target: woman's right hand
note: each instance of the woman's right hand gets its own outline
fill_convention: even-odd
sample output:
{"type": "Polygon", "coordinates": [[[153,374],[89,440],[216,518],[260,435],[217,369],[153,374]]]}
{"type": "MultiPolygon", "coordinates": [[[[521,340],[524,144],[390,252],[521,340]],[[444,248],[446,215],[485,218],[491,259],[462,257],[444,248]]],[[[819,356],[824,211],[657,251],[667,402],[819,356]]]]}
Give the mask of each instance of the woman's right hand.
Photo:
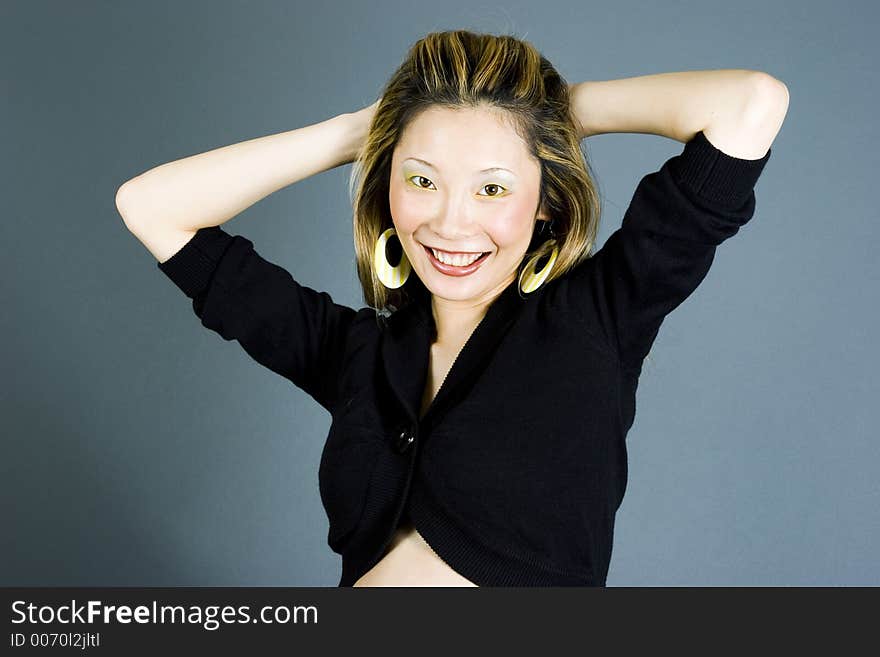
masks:
{"type": "Polygon", "coordinates": [[[353,112],[350,115],[353,126],[351,134],[351,139],[354,143],[345,161],[347,163],[352,162],[360,151],[365,140],[377,108],[381,101],[381,98],[372,104],[361,109],[353,112]]]}

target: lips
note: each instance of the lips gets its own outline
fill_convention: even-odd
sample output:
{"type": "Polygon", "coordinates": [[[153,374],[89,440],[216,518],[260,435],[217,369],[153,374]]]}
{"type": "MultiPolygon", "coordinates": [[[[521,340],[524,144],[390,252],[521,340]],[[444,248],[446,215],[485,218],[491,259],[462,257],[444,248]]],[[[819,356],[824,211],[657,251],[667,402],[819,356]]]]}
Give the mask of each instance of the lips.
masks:
{"type": "Polygon", "coordinates": [[[432,251],[429,247],[422,245],[432,265],[439,271],[444,274],[454,276],[466,276],[476,271],[488,258],[491,252],[487,252],[482,255],[475,261],[469,265],[460,267],[444,263],[438,260],[434,255],[432,251]]]}

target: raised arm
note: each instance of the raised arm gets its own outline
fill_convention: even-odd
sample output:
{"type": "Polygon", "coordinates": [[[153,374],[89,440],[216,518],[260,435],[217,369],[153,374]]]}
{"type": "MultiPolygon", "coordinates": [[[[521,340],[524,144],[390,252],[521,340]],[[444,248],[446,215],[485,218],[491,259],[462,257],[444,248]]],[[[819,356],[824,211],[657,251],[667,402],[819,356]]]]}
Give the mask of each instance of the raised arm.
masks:
{"type": "Polygon", "coordinates": [[[604,81],[587,81],[571,85],[572,110],[580,124],[582,137],[615,132],[655,134],[687,143],[700,131],[725,154],[744,159],[759,159],[768,151],[783,122],[789,103],[788,89],[784,83],[764,72],[744,69],[721,69],[663,73],[604,81]]]}
{"type": "Polygon", "coordinates": [[[160,262],[164,262],[184,245],[199,228],[219,226],[275,191],[316,174],[352,161],[361,145],[376,105],[372,105],[359,111],[341,114],[321,122],[289,131],[230,145],[160,165],[124,183],[116,193],[116,206],[127,227],[160,262]]]}
{"type": "Polygon", "coordinates": [[[754,186],[771,155],[770,144],[780,127],[789,103],[786,88],[762,73],[746,71],[707,71],[663,74],[575,85],[572,94],[572,111],[586,136],[611,132],[635,132],[665,136],[685,143],[684,149],[640,180],[619,229],[615,230],[600,249],[559,282],[554,299],[561,309],[576,309],[594,333],[610,346],[626,369],[639,369],[658,333],[664,318],[694,292],[710,270],[717,248],[752,218],[755,208],[754,186]]]}
{"type": "Polygon", "coordinates": [[[361,147],[376,105],[297,130],[236,144],[160,166],[124,184],[117,196],[117,204],[128,228],[158,259],[157,265],[192,301],[192,307],[202,324],[228,341],[236,340],[256,362],[291,381],[331,412],[335,408],[349,330],[358,314],[354,309],[334,302],[330,294],[303,285],[286,269],[262,257],[248,238],[223,231],[220,224],[275,190],[326,169],[352,161],[361,147]]]}

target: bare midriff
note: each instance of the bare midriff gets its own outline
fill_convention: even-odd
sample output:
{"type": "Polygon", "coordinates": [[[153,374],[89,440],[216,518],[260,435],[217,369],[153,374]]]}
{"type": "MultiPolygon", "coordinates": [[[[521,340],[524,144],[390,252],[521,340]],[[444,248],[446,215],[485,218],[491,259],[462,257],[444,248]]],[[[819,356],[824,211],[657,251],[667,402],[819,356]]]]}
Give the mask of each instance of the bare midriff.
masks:
{"type": "Polygon", "coordinates": [[[356,587],[375,586],[416,586],[451,587],[478,586],[454,570],[437,555],[410,522],[399,525],[382,559],[352,585],[356,587]]]}

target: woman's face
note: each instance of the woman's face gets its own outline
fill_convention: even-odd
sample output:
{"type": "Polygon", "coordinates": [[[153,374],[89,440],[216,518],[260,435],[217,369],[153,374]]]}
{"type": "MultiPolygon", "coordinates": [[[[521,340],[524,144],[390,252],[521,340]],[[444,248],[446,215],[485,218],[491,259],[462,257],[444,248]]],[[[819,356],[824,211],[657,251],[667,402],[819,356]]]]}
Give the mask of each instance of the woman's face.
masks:
{"type": "Polygon", "coordinates": [[[414,270],[431,293],[446,300],[478,303],[491,300],[516,278],[518,268],[531,240],[537,218],[546,218],[545,213],[538,214],[541,177],[540,163],[530,156],[523,141],[492,109],[454,109],[433,107],[424,111],[407,126],[393,152],[390,175],[389,198],[392,219],[403,248],[414,270]],[[464,255],[446,257],[452,266],[437,262],[427,247],[464,255]],[[474,256],[489,252],[472,266],[467,266],[474,256]]]}

